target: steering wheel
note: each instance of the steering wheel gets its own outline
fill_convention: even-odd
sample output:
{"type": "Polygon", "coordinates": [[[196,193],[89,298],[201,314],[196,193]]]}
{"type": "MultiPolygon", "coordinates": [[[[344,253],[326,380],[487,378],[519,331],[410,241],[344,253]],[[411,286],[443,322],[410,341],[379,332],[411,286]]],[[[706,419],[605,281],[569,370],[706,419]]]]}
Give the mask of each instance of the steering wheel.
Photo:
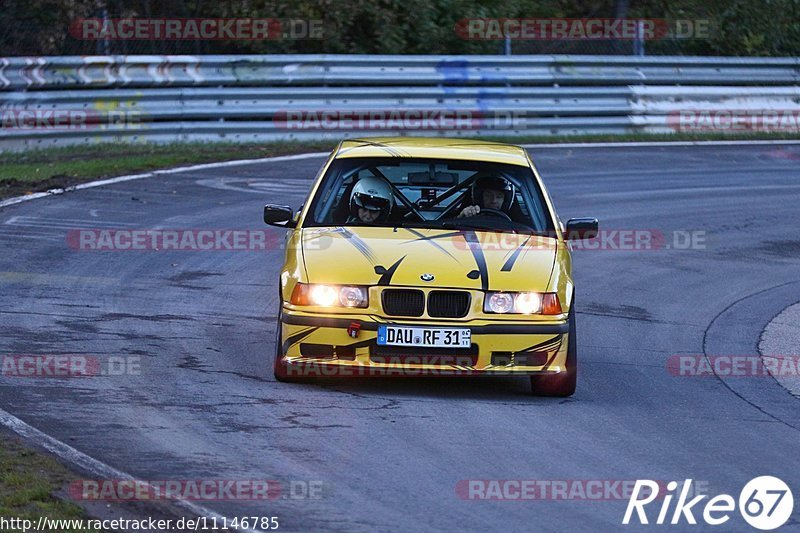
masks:
{"type": "Polygon", "coordinates": [[[485,214],[489,216],[495,216],[504,218],[510,222],[513,222],[511,218],[508,214],[503,211],[495,209],[486,208],[482,208],[476,216],[480,216],[485,214]]]}

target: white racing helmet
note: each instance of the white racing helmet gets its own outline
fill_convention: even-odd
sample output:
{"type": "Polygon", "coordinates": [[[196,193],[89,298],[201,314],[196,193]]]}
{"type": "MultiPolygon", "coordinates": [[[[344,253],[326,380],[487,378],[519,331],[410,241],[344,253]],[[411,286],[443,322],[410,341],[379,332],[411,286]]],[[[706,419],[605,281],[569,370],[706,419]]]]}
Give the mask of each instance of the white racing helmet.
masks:
{"type": "Polygon", "coordinates": [[[352,215],[357,216],[359,207],[371,210],[380,210],[380,215],[376,221],[379,222],[385,221],[394,205],[394,197],[390,185],[383,179],[376,177],[365,177],[358,181],[352,190],[350,198],[350,210],[352,215]]]}

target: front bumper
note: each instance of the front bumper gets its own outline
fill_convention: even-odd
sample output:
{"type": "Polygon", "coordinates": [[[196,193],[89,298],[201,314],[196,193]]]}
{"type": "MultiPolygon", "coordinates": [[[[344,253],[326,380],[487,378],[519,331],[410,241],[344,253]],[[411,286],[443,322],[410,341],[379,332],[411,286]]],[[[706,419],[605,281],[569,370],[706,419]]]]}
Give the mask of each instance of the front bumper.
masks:
{"type": "Polygon", "coordinates": [[[305,376],[411,376],[434,375],[520,375],[566,372],[569,324],[566,320],[547,322],[538,320],[520,321],[478,319],[462,321],[419,319],[404,320],[398,318],[390,320],[375,315],[325,315],[301,312],[284,309],[280,325],[282,342],[281,351],[288,375],[305,376]],[[469,327],[472,334],[471,348],[415,348],[383,347],[376,345],[377,329],[380,324],[450,327],[469,327]],[[357,329],[357,336],[350,335],[357,329]]]}

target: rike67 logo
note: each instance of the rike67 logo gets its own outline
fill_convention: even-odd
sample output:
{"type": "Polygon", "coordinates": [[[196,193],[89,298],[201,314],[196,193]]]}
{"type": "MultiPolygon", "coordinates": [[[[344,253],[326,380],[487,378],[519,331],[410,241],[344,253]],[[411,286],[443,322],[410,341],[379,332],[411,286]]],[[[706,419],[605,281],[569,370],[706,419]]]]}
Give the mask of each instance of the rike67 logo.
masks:
{"type": "MultiPolygon", "coordinates": [[[[714,526],[725,524],[736,509],[737,503],[731,495],[723,494],[712,497],[702,505],[698,505],[708,495],[698,495],[690,499],[692,480],[687,478],[679,490],[679,483],[673,480],[667,484],[665,494],[659,494],[659,483],[652,480],[637,480],[630,498],[622,522],[625,526],[630,524],[634,513],[640,524],[647,525],[652,516],[648,517],[644,507],[657,500],[662,500],[655,523],[661,525],[668,523],[673,525],[680,524],[684,520],[691,525],[697,525],[696,513],[701,514],[703,520],[706,524],[714,526]],[[672,503],[675,495],[677,500],[672,510],[672,503]]],[[[788,485],[780,479],[772,476],[760,476],[749,481],[740,492],[738,500],[738,511],[749,525],[760,530],[773,530],[785,524],[793,512],[794,505],[792,492],[788,485]]]]}

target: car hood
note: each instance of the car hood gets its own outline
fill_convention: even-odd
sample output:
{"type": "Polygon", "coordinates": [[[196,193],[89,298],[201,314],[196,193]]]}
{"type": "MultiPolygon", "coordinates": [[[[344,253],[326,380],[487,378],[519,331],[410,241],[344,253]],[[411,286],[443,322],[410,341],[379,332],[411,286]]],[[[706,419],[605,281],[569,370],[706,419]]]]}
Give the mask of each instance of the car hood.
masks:
{"type": "Polygon", "coordinates": [[[521,234],[464,230],[401,228],[347,227],[306,228],[302,230],[302,252],[309,283],[443,287],[485,290],[520,291],[546,291],[555,262],[557,241],[551,238],[521,234]]]}

